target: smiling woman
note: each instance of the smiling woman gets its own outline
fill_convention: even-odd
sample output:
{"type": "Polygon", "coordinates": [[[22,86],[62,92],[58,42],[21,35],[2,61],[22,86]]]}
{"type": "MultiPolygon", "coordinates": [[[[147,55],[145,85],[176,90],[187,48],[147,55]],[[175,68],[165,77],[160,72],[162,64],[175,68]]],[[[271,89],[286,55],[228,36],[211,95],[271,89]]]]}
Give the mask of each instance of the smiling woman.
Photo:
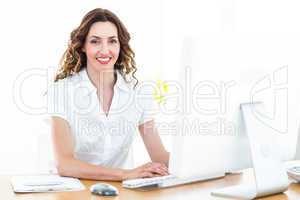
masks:
{"type": "Polygon", "coordinates": [[[167,168],[169,156],[162,143],[155,125],[153,116],[155,103],[152,95],[147,88],[140,84],[134,76],[136,69],[134,58],[134,54],[129,45],[130,36],[125,27],[117,17],[110,11],[98,8],[91,11],[84,17],[80,25],[72,32],[68,48],[64,54],[61,63],[61,67],[56,76],[55,83],[48,89],[48,96],[51,119],[52,138],[57,169],[60,175],[101,180],[121,180],[133,178],[150,177],[169,174],[167,168]],[[128,162],[129,154],[137,127],[152,161],[139,167],[132,169],[128,162]]]}
{"type": "MultiPolygon", "coordinates": [[[[72,31],[69,45],[61,60],[61,67],[60,72],[56,75],[56,80],[62,79],[79,71],[84,66],[86,62],[91,62],[90,64],[95,65],[95,59],[99,61],[102,59],[103,64],[110,66],[110,69],[116,69],[121,70],[127,74],[132,73],[133,77],[136,70],[134,58],[134,53],[129,45],[130,36],[127,30],[120,20],[114,14],[107,10],[95,9],[87,14],[83,19],[79,27],[72,31]],[[106,64],[105,56],[111,60],[106,64]],[[99,49],[104,48],[106,49],[99,49]]],[[[96,67],[94,70],[99,72],[96,67]]]]}
{"type": "MultiPolygon", "coordinates": [[[[120,45],[118,39],[118,33],[117,29],[113,23],[109,22],[95,22],[91,27],[84,46],[82,50],[86,54],[88,62],[98,61],[101,65],[110,69],[114,69],[114,63],[116,63],[120,50],[120,45]],[[100,33],[100,36],[96,35],[100,33]]],[[[98,67],[96,67],[98,63],[88,63],[89,66],[95,66],[95,71],[99,71],[98,67]]]]}
{"type": "MultiPolygon", "coordinates": [[[[41,3],[34,0],[23,2],[12,0],[1,3],[0,21],[7,29],[1,32],[1,63],[9,68],[1,78],[2,84],[0,84],[1,90],[7,96],[1,100],[1,110],[4,114],[0,117],[2,122],[2,138],[0,144],[0,153],[2,160],[0,168],[0,174],[33,173],[42,170],[48,170],[50,161],[46,160],[51,148],[47,148],[49,141],[48,124],[44,124],[44,117],[47,113],[47,96],[44,95],[48,88],[49,84],[53,84],[54,74],[58,66],[58,62],[67,48],[70,34],[73,29],[79,25],[81,19],[86,13],[99,5],[99,0],[79,1],[72,2],[56,0],[41,3]],[[12,16],[12,11],[16,13],[12,16]]],[[[139,81],[147,79],[153,79],[160,67],[157,62],[151,60],[150,54],[156,46],[152,43],[159,37],[157,30],[159,18],[143,23],[154,13],[159,17],[159,1],[144,2],[133,0],[130,5],[127,1],[108,0],[101,0],[101,6],[111,9],[117,14],[131,34],[130,45],[138,55],[134,57],[138,67],[136,75],[139,81]],[[146,40],[148,34],[152,35],[151,40],[146,40]],[[156,28],[149,32],[148,27],[156,28]]],[[[134,161],[135,167],[145,162],[147,156],[144,148],[138,149],[136,145],[143,145],[142,141],[136,139],[134,147],[139,150],[134,152],[134,161]]]]}

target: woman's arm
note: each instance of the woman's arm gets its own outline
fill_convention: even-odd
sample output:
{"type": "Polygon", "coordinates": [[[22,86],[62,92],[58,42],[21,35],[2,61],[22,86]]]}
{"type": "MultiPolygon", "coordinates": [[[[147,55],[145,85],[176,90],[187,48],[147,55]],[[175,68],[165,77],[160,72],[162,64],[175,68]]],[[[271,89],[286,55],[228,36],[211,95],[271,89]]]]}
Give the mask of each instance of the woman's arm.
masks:
{"type": "Polygon", "coordinates": [[[59,175],[80,178],[99,180],[113,180],[117,181],[122,180],[133,178],[152,177],[157,174],[166,175],[162,172],[160,164],[156,163],[148,163],[146,164],[131,170],[115,169],[87,163],[74,158],[73,151],[74,153],[74,142],[71,136],[70,128],[67,121],[59,117],[52,117],[51,123],[52,131],[52,138],[54,150],[54,154],[56,162],[56,165],[59,175]]]}
{"type": "Polygon", "coordinates": [[[71,135],[70,128],[67,121],[61,118],[57,117],[52,117],[52,121],[51,125],[52,131],[52,139],[53,143],[55,160],[57,169],[59,174],[63,176],[70,176],[79,178],[83,178],[99,180],[122,180],[124,175],[124,170],[118,169],[112,169],[104,167],[94,165],[75,159],[73,154],[74,150],[74,143],[73,139],[71,135]]]}
{"type": "Polygon", "coordinates": [[[159,135],[158,131],[155,126],[154,120],[152,120],[140,125],[139,128],[140,133],[148,153],[152,161],[152,162],[156,162],[166,164],[164,165],[168,166],[169,160],[169,152],[167,152],[163,145],[159,135]]]}

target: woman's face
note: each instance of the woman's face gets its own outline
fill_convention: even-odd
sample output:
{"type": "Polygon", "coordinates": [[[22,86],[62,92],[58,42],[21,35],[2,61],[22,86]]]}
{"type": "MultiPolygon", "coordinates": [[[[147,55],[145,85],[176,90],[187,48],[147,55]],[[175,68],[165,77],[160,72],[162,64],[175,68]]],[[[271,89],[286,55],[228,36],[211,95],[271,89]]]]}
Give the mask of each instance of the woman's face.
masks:
{"type": "Polygon", "coordinates": [[[84,46],[82,50],[86,53],[87,59],[87,67],[96,72],[103,72],[103,70],[113,70],[116,62],[118,58],[120,50],[120,44],[118,38],[118,32],[116,27],[113,23],[109,22],[95,22],[91,27],[87,36],[85,42],[84,46]]]}

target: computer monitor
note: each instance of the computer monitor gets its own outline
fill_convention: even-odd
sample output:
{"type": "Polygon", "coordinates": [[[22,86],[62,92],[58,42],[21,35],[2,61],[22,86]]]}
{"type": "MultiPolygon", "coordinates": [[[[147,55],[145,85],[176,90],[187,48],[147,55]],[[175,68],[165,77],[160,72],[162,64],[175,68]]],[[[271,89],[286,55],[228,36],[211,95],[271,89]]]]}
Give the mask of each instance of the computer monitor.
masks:
{"type": "Polygon", "coordinates": [[[280,141],[280,146],[276,147],[282,149],[282,155],[277,155],[283,160],[288,160],[293,158],[295,150],[300,117],[300,82],[298,78],[300,40],[297,35],[290,35],[288,39],[284,34],[271,35],[266,33],[204,33],[200,36],[193,36],[187,37],[183,40],[182,57],[179,67],[179,84],[175,86],[179,94],[179,100],[172,97],[166,100],[170,107],[178,110],[176,117],[179,130],[174,136],[174,151],[181,149],[181,157],[176,161],[178,164],[195,163],[189,167],[184,165],[182,173],[196,171],[201,164],[205,164],[205,160],[213,159],[224,162],[224,171],[230,172],[252,167],[248,142],[241,119],[239,107],[241,103],[259,101],[264,103],[266,110],[262,112],[258,110],[254,113],[258,119],[277,134],[273,135],[280,141]],[[198,151],[214,152],[205,158],[197,156],[198,151]]]}

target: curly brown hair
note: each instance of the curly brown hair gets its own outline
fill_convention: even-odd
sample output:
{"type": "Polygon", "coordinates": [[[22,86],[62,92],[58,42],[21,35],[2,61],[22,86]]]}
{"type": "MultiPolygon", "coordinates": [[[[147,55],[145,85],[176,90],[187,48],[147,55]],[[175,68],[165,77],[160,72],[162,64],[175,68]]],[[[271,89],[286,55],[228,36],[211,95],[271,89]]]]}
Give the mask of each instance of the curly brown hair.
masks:
{"type": "Polygon", "coordinates": [[[137,85],[138,81],[135,76],[136,68],[136,64],[134,59],[135,55],[129,44],[130,39],[130,35],[127,30],[123,24],[115,14],[108,10],[99,8],[97,8],[87,13],[83,18],[79,26],[72,31],[70,35],[70,38],[67,50],[64,53],[60,61],[60,68],[57,73],[55,77],[55,81],[62,79],[77,73],[83,68],[86,67],[87,60],[86,55],[82,50],[87,36],[91,26],[96,22],[110,22],[114,24],[117,28],[118,34],[118,38],[120,42],[120,52],[117,60],[114,66],[114,69],[120,70],[120,71],[126,81],[126,75],[131,75],[136,81],[135,87],[137,85]]]}

